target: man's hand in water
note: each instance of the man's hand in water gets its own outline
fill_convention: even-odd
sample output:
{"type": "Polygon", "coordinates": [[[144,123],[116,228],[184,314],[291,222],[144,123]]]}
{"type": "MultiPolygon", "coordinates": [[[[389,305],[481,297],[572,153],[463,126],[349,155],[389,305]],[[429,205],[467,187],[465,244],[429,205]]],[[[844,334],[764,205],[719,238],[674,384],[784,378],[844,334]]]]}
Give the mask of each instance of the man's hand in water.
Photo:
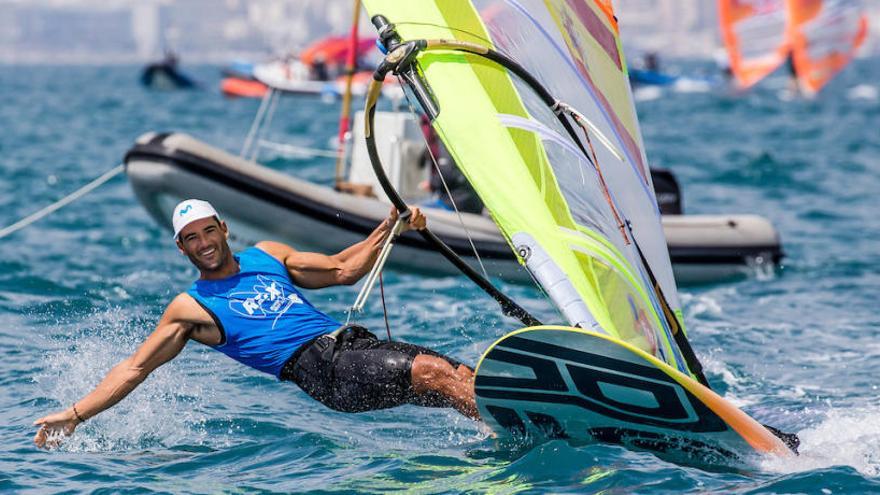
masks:
{"type": "Polygon", "coordinates": [[[66,436],[70,436],[81,421],[76,416],[72,408],[55,413],[36,420],[32,425],[40,427],[34,438],[34,443],[41,448],[53,448],[59,445],[61,441],[59,434],[66,436]]]}

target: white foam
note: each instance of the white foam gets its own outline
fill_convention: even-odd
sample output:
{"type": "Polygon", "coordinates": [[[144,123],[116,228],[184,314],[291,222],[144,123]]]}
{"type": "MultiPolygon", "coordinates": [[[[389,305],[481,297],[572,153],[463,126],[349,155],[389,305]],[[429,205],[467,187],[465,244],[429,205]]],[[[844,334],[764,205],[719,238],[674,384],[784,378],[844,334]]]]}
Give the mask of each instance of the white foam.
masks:
{"type": "Polygon", "coordinates": [[[779,100],[785,102],[790,102],[796,100],[800,94],[794,89],[790,88],[786,88],[778,91],[777,95],[779,100]]]}
{"type": "Polygon", "coordinates": [[[695,295],[687,293],[680,293],[682,305],[686,313],[686,319],[691,320],[703,317],[720,318],[724,315],[724,311],[718,299],[706,294],[695,295]]]}
{"type": "Polygon", "coordinates": [[[761,466],[770,471],[786,473],[809,471],[840,465],[850,466],[864,475],[873,477],[880,475],[880,407],[864,407],[849,409],[832,409],[824,413],[826,418],[817,425],[803,430],[797,433],[801,440],[800,453],[799,457],[788,459],[766,459],[761,466]]]}
{"type": "Polygon", "coordinates": [[[721,379],[727,386],[727,390],[723,397],[730,403],[740,408],[743,408],[759,402],[759,397],[756,396],[752,397],[740,395],[741,391],[747,388],[748,385],[744,379],[736,374],[723,362],[716,358],[714,352],[707,355],[701,355],[699,356],[706,372],[711,375],[720,375],[721,379]]]}
{"type": "Polygon", "coordinates": [[[848,100],[861,100],[876,101],[880,100],[880,89],[875,86],[867,84],[860,84],[849,89],[847,93],[848,100]]]}
{"type": "Polygon", "coordinates": [[[646,86],[642,87],[634,88],[633,95],[635,101],[640,102],[650,101],[658,99],[663,95],[663,91],[661,87],[657,86],[646,86]]]}
{"type": "Polygon", "coordinates": [[[703,80],[683,77],[676,80],[673,86],[675,92],[681,94],[704,93],[709,93],[712,89],[712,83],[707,80],[703,80]]]}
{"type": "Polygon", "coordinates": [[[757,256],[759,257],[747,259],[748,270],[746,271],[748,275],[755,277],[756,280],[765,282],[767,281],[774,280],[777,276],[776,264],[773,262],[772,258],[766,258],[762,256],[757,256]]]}

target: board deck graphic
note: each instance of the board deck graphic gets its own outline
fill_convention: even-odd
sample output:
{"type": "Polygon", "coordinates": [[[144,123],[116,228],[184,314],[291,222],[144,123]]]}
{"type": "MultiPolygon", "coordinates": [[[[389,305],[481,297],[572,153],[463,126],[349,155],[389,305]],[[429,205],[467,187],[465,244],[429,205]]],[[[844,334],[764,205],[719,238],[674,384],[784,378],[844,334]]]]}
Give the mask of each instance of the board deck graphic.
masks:
{"type": "Polygon", "coordinates": [[[483,418],[497,433],[506,432],[515,436],[532,436],[573,440],[610,442],[696,460],[714,462],[725,459],[738,459],[753,453],[793,454],[782,442],[759,423],[709,389],[646,353],[602,334],[569,327],[545,327],[526,328],[507,335],[488,348],[478,365],[475,386],[478,407],[483,418]]]}

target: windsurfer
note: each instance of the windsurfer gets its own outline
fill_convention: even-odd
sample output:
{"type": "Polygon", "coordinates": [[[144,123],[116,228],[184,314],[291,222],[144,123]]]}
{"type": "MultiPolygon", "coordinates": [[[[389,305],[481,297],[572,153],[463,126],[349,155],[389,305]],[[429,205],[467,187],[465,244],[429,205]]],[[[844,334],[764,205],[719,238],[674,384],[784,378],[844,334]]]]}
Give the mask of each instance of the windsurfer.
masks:
{"type": "MultiPolygon", "coordinates": [[[[40,447],[56,444],[55,433],[69,434],[82,422],[113,406],[136,388],[153,370],[177,356],[190,339],[205,344],[248,366],[286,381],[293,381],[310,396],[336,411],[355,412],[388,408],[408,403],[431,407],[452,407],[470,418],[478,418],[474,396],[473,371],[458,362],[426,348],[400,342],[381,341],[361,326],[340,324],[310,304],[298,287],[312,289],[355,283],[370,270],[397,218],[395,211],[364,240],[334,255],[301,252],[279,242],[263,241],[234,255],[228,244],[228,227],[210,204],[201,200],[185,200],[173,210],[176,247],[200,270],[200,277],[187,291],[178,295],[167,307],[155,330],[135,352],[112,369],[94,390],[64,410],[38,419],[33,425],[40,427],[33,441],[40,447]]],[[[426,228],[426,217],[415,207],[405,230],[426,228]]]]}

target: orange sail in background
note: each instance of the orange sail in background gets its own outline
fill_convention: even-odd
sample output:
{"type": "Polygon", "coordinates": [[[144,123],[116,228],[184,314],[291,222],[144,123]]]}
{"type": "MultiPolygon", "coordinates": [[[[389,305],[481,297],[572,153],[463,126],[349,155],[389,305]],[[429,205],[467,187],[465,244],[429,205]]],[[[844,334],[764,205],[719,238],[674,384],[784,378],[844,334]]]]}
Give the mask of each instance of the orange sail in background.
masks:
{"type": "Polygon", "coordinates": [[[791,42],[794,65],[800,87],[806,94],[811,95],[816,93],[852,60],[855,53],[864,41],[868,31],[867,17],[860,1],[854,0],[787,0],[789,23],[789,34],[791,42]]]}
{"type": "Polygon", "coordinates": [[[771,73],[784,63],[790,50],[786,26],[785,0],[718,0],[719,16],[723,38],[730,60],[730,68],[740,87],[745,89],[750,87],[771,73]]]}

